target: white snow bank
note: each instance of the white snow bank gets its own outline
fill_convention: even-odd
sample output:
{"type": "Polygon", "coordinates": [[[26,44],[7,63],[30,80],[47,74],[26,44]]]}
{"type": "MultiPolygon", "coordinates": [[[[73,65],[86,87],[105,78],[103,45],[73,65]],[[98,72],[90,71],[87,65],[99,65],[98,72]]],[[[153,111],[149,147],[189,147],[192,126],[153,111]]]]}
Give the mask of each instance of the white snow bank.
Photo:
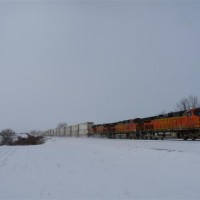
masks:
{"type": "Polygon", "coordinates": [[[200,194],[199,186],[200,182],[200,141],[152,141],[130,140],[114,140],[94,138],[53,138],[43,145],[31,146],[0,146],[0,199],[179,199],[200,199],[200,194]]]}

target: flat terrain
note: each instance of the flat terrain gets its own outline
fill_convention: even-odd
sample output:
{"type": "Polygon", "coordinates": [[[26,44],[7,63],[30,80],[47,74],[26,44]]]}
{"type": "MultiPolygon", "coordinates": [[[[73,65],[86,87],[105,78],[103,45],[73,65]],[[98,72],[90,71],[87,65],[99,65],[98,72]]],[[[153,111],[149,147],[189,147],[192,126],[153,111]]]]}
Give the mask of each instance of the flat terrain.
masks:
{"type": "Polygon", "coordinates": [[[180,141],[166,140],[162,141],[128,140],[117,140],[94,138],[50,138],[44,145],[30,146],[0,146],[0,199],[100,199],[200,199],[200,141],[180,141]]]}

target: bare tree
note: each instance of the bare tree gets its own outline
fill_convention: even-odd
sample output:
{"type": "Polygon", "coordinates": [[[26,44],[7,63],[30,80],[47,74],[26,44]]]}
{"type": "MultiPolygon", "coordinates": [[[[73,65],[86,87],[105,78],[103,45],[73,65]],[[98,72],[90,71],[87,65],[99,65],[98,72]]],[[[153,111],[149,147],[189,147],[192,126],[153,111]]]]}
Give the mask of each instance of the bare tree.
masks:
{"type": "Polygon", "coordinates": [[[189,96],[188,100],[190,105],[191,110],[193,108],[195,108],[200,107],[200,103],[197,96],[189,96]]]}
{"type": "Polygon", "coordinates": [[[188,109],[189,105],[188,99],[186,98],[182,98],[184,99],[181,99],[179,103],[176,104],[176,106],[178,111],[183,111],[188,109]]]}
{"type": "Polygon", "coordinates": [[[12,140],[15,133],[13,130],[9,129],[5,129],[0,132],[1,139],[1,143],[0,144],[3,145],[8,145],[12,143],[12,140]]]}
{"type": "Polygon", "coordinates": [[[160,115],[166,115],[167,114],[166,110],[162,110],[159,114],[160,115]]]}
{"type": "Polygon", "coordinates": [[[197,96],[192,96],[192,95],[187,98],[184,98],[180,100],[181,101],[177,103],[176,106],[178,111],[182,111],[195,108],[200,107],[200,104],[197,96]]]}
{"type": "Polygon", "coordinates": [[[57,126],[57,128],[60,128],[67,127],[67,123],[63,122],[61,124],[60,122],[57,126]]]}

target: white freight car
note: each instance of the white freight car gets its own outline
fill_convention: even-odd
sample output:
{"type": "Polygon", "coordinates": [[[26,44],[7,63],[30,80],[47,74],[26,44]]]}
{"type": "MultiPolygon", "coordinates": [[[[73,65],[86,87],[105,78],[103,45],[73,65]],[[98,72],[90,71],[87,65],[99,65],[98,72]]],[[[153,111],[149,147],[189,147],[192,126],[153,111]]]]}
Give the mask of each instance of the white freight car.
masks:
{"type": "Polygon", "coordinates": [[[66,131],[65,135],[67,136],[71,136],[72,130],[72,126],[68,126],[66,127],[66,131]]]}
{"type": "Polygon", "coordinates": [[[72,127],[71,133],[71,136],[88,136],[89,132],[90,133],[93,123],[94,122],[85,122],[87,123],[83,123],[70,126],[72,127]]]}
{"type": "Polygon", "coordinates": [[[66,127],[61,127],[60,130],[60,136],[65,136],[66,127]]]}
{"type": "Polygon", "coordinates": [[[78,124],[70,126],[72,127],[71,132],[71,136],[78,136],[79,126],[78,124]]]}
{"type": "Polygon", "coordinates": [[[88,136],[91,131],[91,129],[94,123],[92,122],[85,122],[87,123],[83,123],[79,124],[79,127],[78,136],[88,136]]]}

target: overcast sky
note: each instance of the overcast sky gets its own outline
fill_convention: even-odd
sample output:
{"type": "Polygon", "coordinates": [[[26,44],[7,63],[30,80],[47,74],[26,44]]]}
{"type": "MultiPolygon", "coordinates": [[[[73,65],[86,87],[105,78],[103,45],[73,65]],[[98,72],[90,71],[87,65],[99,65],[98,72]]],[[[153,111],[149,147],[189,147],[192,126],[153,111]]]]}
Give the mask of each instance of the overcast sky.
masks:
{"type": "Polygon", "coordinates": [[[200,1],[83,1],[16,1],[0,1],[0,90],[1,94],[0,107],[0,129],[11,128],[18,132],[29,131],[33,129],[44,130],[55,127],[60,122],[66,122],[72,124],[89,121],[97,123],[111,122],[139,117],[145,117],[157,114],[164,110],[171,111],[175,109],[175,105],[182,98],[191,95],[200,96],[200,1]]]}

